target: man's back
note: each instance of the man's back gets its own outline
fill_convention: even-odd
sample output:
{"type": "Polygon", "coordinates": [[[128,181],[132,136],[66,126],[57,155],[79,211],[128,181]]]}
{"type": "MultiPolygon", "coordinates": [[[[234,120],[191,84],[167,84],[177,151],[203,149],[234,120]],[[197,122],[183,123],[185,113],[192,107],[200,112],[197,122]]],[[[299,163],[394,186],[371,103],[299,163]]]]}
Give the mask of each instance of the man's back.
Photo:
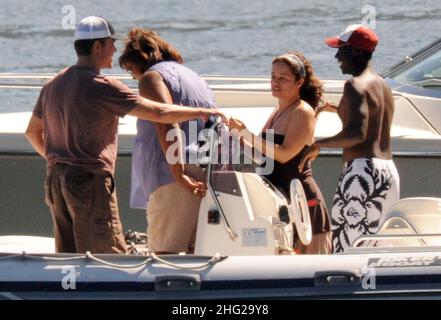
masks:
{"type": "Polygon", "coordinates": [[[73,66],[62,71],[44,87],[37,103],[34,114],[44,120],[44,133],[47,159],[49,168],[56,163],[63,163],[81,167],[89,171],[101,173],[105,172],[112,173],[114,169],[114,164],[116,157],[118,117],[123,116],[133,108],[138,98],[125,86],[119,82],[100,76],[94,69],[80,66],[73,66]]]}
{"type": "MultiPolygon", "coordinates": [[[[356,94],[343,97],[341,107],[348,108],[353,104],[361,103],[365,104],[367,112],[366,117],[367,122],[366,127],[366,132],[364,140],[350,147],[344,149],[344,161],[359,158],[367,158],[392,159],[390,133],[394,109],[394,102],[391,90],[385,82],[379,75],[372,71],[368,71],[359,76],[352,79],[348,83],[356,94]],[[363,99],[357,103],[358,99],[363,99]]],[[[342,119],[343,123],[355,120],[346,118],[344,112],[338,112],[342,119]]]]}

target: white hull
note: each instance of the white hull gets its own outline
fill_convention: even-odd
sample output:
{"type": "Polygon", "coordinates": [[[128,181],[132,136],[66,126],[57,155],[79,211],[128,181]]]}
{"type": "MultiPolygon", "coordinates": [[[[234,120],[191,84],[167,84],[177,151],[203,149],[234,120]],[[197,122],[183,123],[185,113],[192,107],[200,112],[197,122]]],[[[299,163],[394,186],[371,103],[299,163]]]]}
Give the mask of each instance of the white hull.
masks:
{"type": "Polygon", "coordinates": [[[190,299],[277,298],[349,298],[362,299],[379,297],[398,298],[415,298],[420,297],[441,298],[441,281],[439,277],[441,270],[441,251],[417,252],[406,251],[398,253],[358,253],[329,256],[243,256],[222,257],[216,262],[204,267],[213,257],[199,256],[163,256],[156,260],[141,256],[98,255],[87,258],[83,255],[25,255],[9,256],[5,254],[0,255],[0,298],[7,299],[190,299]],[[141,266],[130,268],[126,267],[137,264],[141,266]],[[110,266],[106,264],[112,264],[120,266],[110,266]],[[95,257],[101,261],[94,261],[95,257]]]}
{"type": "MultiPolygon", "coordinates": [[[[261,298],[416,298],[420,297],[441,298],[441,247],[425,247],[382,249],[374,248],[354,249],[344,255],[316,256],[286,255],[233,255],[215,260],[211,257],[192,255],[159,257],[108,255],[53,255],[53,240],[49,238],[0,237],[0,252],[12,252],[0,254],[0,299],[186,299],[261,298]]],[[[17,234],[52,236],[51,219],[44,201],[44,161],[36,155],[24,138],[23,134],[30,115],[29,113],[0,114],[0,235],[17,234]]],[[[397,106],[392,132],[395,161],[401,177],[401,196],[440,196],[441,168],[441,136],[412,103],[409,97],[396,93],[395,97],[397,106]]],[[[267,83],[257,84],[249,78],[250,83],[237,85],[229,84],[213,85],[217,102],[228,113],[248,121],[251,130],[258,132],[275,103],[269,92],[267,83]]],[[[116,178],[120,211],[125,228],[143,231],[145,227],[145,216],[142,211],[129,209],[130,163],[130,152],[135,130],[133,118],[127,117],[120,125],[119,159],[117,163],[116,178]]],[[[323,154],[313,165],[314,174],[330,206],[332,197],[340,170],[341,152],[324,150],[323,154]]],[[[338,132],[340,125],[336,115],[320,115],[316,137],[324,137],[338,132]]],[[[326,100],[337,102],[341,95],[342,81],[328,81],[326,85],[326,100]]],[[[212,252],[213,248],[201,246],[200,250],[212,252]]]]}

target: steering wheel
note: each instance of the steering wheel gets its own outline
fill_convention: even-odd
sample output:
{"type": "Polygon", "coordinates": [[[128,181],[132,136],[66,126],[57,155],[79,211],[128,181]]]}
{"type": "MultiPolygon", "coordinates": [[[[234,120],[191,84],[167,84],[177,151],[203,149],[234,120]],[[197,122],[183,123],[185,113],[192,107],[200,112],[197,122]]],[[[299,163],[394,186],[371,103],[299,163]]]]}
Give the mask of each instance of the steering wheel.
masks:
{"type": "Polygon", "coordinates": [[[293,179],[290,183],[290,192],[291,202],[290,209],[292,217],[291,219],[294,221],[298,235],[300,240],[305,246],[310,244],[312,239],[312,229],[310,216],[307,201],[301,182],[297,179],[293,179]]]}

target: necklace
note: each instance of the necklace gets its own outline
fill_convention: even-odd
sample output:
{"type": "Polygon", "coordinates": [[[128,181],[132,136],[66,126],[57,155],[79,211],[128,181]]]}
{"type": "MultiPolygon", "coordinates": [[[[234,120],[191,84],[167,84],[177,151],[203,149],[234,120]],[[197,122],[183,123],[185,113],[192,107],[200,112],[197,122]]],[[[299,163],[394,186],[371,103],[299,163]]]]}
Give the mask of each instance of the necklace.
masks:
{"type": "Polygon", "coordinates": [[[296,100],[281,111],[277,110],[274,115],[273,115],[269,125],[268,129],[273,128],[273,126],[278,119],[280,118],[285,114],[286,110],[291,110],[292,105],[293,106],[296,106],[301,100],[301,98],[299,98],[296,100]]]}

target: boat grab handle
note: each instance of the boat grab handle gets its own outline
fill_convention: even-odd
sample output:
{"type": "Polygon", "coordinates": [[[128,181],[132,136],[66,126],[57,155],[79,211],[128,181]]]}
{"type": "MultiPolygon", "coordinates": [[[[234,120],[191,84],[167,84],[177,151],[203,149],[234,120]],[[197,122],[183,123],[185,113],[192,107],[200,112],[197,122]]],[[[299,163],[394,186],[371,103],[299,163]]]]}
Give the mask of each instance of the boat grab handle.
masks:
{"type": "Polygon", "coordinates": [[[361,275],[358,270],[350,271],[337,270],[335,271],[330,271],[316,272],[314,275],[314,286],[321,286],[319,287],[328,286],[350,286],[359,285],[361,282],[361,275]]]}
{"type": "Polygon", "coordinates": [[[201,281],[199,275],[164,275],[155,277],[155,291],[195,291],[200,290],[201,286],[201,281]]]}

